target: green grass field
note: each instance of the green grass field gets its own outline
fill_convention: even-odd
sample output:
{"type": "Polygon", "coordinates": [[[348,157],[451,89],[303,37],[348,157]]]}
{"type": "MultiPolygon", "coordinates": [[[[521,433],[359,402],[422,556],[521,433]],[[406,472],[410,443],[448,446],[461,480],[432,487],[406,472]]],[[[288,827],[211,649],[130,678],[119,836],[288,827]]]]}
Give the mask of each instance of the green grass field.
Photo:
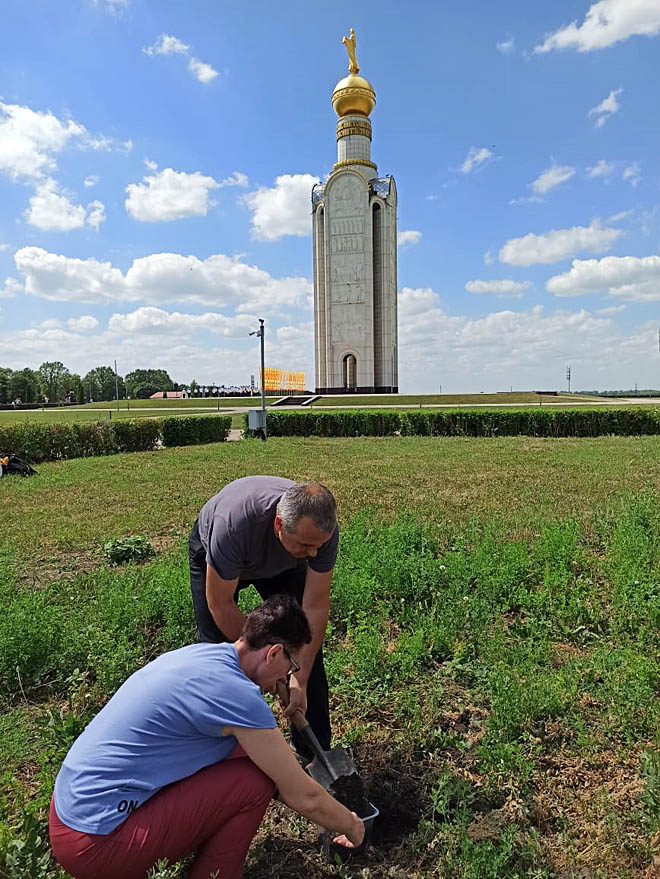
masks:
{"type": "Polygon", "coordinates": [[[48,409],[7,411],[0,411],[0,424],[20,422],[57,423],[76,421],[93,421],[113,419],[126,419],[201,414],[224,413],[228,410],[224,408],[198,406],[181,408],[169,407],[157,408],[153,407],[141,408],[132,406],[130,409],[109,407],[100,408],[92,406],[81,407],[67,407],[48,409]]]}
{"type": "Polygon", "coordinates": [[[571,395],[544,396],[533,393],[519,393],[444,395],[440,394],[420,395],[409,394],[385,395],[335,395],[321,396],[319,400],[314,402],[313,407],[370,406],[416,406],[420,404],[424,406],[440,405],[445,406],[454,406],[489,405],[500,406],[504,404],[538,404],[540,395],[543,403],[579,403],[586,400],[599,400],[606,403],[602,398],[571,395]]]}
{"type": "MultiPolygon", "coordinates": [[[[252,408],[261,406],[261,399],[259,395],[249,397],[214,397],[186,399],[147,399],[119,400],[120,409],[128,408],[133,409],[144,408],[167,409],[171,408],[180,409],[215,409],[219,406],[221,408],[252,408]]],[[[85,404],[84,409],[101,409],[116,408],[116,402],[101,402],[85,404]]],[[[268,406],[279,397],[267,396],[266,401],[268,406]]]]}
{"type": "MultiPolygon", "coordinates": [[[[62,879],[43,844],[44,818],[52,784],[63,755],[86,721],[129,673],[160,652],[192,640],[194,629],[186,566],[186,535],[202,504],[225,483],[244,474],[271,473],[325,482],[337,496],[342,535],[326,654],[336,738],[350,746],[382,816],[368,861],[339,868],[324,862],[315,845],[316,830],[280,806],[273,806],[251,853],[246,876],[318,879],[332,875],[364,879],[644,879],[649,876],[660,826],[660,648],[660,437],[581,439],[276,439],[212,445],[40,465],[37,478],[0,480],[3,527],[0,543],[0,756],[4,769],[0,814],[0,876],[62,879]],[[147,563],[114,568],[104,563],[104,540],[138,534],[149,537],[157,556],[147,563]]],[[[178,868],[159,872],[161,879],[186,875],[178,868]]]]}
{"type": "MultiPolygon", "coordinates": [[[[118,409],[116,402],[103,402],[49,409],[0,411],[0,424],[15,421],[55,422],[73,420],[91,420],[108,417],[130,418],[166,415],[193,414],[216,411],[225,412],[232,409],[261,408],[260,396],[242,398],[215,398],[179,400],[174,399],[156,400],[120,400],[118,409]]],[[[367,396],[349,395],[323,396],[313,403],[312,408],[398,407],[439,406],[498,406],[518,404],[533,405],[577,405],[592,401],[608,405],[607,399],[568,395],[547,397],[526,393],[501,394],[447,395],[373,395],[367,396]]],[[[266,404],[270,407],[277,397],[266,397],[266,404]]]]}

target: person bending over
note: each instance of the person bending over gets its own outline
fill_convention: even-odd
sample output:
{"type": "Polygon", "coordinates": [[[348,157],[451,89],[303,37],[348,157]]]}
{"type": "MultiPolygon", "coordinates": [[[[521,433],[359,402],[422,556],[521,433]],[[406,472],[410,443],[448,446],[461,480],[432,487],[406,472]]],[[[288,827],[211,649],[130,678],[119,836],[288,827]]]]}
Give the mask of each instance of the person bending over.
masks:
{"type": "Polygon", "coordinates": [[[261,691],[274,693],[278,682],[285,681],[297,664],[295,656],[312,640],[307,616],[291,595],[270,597],[246,618],[240,637],[232,643],[198,643],[167,652],[131,675],[72,745],[57,776],[50,811],[50,841],[56,861],[76,879],[144,879],[149,869],[163,858],[173,864],[196,851],[190,879],[207,879],[216,873],[222,879],[239,879],[249,846],[276,789],[283,802],[304,817],[336,833],[335,841],[348,847],[360,845],[364,835],[363,821],[333,798],[303,771],[281,732],[261,691]]]}
{"type": "MultiPolygon", "coordinates": [[[[301,652],[299,666],[290,678],[290,703],[284,714],[288,719],[297,708],[304,712],[323,749],[330,749],[331,733],[327,680],[324,667],[322,649],[330,607],[331,583],[338,550],[339,535],[335,499],[326,487],[317,483],[297,483],[285,478],[270,476],[252,476],[238,479],[228,484],[203,506],[189,538],[190,578],[193,602],[200,641],[218,642],[235,640],[240,633],[244,618],[237,604],[239,591],[252,583],[264,600],[274,594],[293,594],[306,612],[311,628],[312,640],[301,652]]],[[[293,727],[290,738],[298,754],[308,762],[312,756],[302,735],[293,727]]]]}

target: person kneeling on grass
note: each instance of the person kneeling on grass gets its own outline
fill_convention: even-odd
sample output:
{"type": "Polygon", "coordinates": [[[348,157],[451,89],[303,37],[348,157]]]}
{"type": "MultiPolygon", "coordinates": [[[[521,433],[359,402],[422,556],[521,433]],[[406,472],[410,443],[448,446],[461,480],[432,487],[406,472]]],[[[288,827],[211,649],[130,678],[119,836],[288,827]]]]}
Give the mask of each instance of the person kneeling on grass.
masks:
{"type": "Polygon", "coordinates": [[[267,600],[247,617],[240,638],[232,643],[197,643],[164,654],[130,676],[70,748],[57,777],[50,812],[50,840],[56,860],[74,879],[142,879],[160,859],[173,863],[196,851],[190,879],[207,879],[215,874],[222,879],[240,878],[249,845],[276,790],[281,800],[299,814],[338,834],[334,841],[351,848],[362,843],[365,828],[360,818],[340,804],[304,772],[282,734],[261,691],[272,692],[296,667],[295,655],[312,639],[306,614],[291,596],[278,595],[267,600]]]}

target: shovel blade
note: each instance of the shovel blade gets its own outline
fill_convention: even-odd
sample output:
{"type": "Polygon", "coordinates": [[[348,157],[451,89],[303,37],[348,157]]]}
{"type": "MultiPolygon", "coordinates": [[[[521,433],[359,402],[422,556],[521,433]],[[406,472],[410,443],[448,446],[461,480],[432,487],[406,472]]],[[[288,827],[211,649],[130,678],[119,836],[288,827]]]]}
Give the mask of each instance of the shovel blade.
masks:
{"type": "Polygon", "coordinates": [[[326,789],[330,788],[336,778],[353,774],[357,771],[349,754],[342,746],[338,745],[331,749],[323,752],[325,758],[333,772],[334,776],[329,770],[320,756],[316,756],[312,762],[308,764],[306,768],[311,777],[326,789]]]}

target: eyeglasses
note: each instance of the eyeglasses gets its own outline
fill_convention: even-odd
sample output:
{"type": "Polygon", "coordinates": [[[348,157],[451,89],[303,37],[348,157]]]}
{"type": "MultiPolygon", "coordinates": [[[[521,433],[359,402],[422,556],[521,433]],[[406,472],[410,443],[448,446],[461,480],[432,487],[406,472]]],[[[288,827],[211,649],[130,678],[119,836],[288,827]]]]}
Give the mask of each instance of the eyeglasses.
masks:
{"type": "Polygon", "coordinates": [[[293,658],[287,649],[283,644],[282,649],[290,664],[290,672],[295,674],[299,672],[301,668],[297,661],[293,658]]]}

